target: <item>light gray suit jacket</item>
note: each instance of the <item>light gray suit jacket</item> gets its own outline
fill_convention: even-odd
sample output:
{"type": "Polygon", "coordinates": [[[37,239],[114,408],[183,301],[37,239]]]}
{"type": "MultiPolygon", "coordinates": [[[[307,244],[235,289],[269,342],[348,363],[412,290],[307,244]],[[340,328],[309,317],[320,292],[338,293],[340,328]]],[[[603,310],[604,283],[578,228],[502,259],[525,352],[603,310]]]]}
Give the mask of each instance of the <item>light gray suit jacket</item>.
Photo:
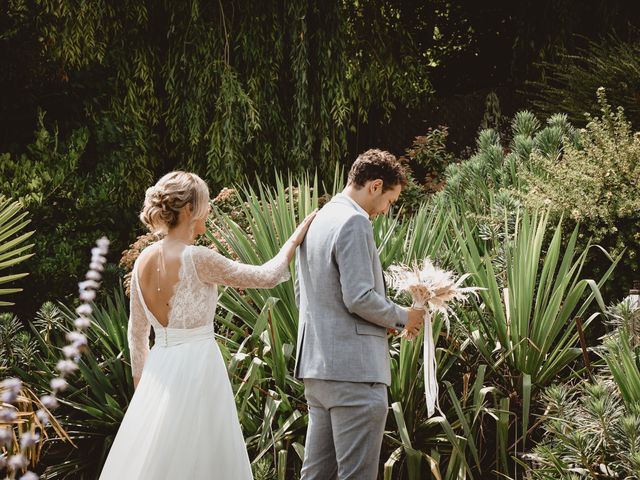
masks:
{"type": "Polygon", "coordinates": [[[387,338],[387,328],[403,329],[408,319],[408,312],[386,298],[383,272],[373,235],[373,228],[367,215],[363,213],[345,195],[337,195],[319,211],[298,251],[296,259],[296,299],[299,309],[299,318],[295,374],[297,378],[307,378],[338,381],[390,383],[389,348],[387,338]]]}

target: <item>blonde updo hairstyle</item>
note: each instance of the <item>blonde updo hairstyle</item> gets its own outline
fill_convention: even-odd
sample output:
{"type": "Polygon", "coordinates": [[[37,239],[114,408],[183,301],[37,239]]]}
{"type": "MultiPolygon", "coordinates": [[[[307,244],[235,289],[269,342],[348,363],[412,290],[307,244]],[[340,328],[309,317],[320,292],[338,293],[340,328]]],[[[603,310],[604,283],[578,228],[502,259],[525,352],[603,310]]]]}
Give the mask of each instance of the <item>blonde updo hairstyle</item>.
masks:
{"type": "Polygon", "coordinates": [[[174,171],[165,175],[153,186],[146,190],[144,205],[139,217],[143,224],[153,233],[157,235],[165,235],[172,228],[178,224],[180,211],[188,205],[192,205],[191,229],[193,230],[195,221],[204,217],[208,214],[209,204],[209,189],[205,182],[196,174],[182,171],[174,171]]]}

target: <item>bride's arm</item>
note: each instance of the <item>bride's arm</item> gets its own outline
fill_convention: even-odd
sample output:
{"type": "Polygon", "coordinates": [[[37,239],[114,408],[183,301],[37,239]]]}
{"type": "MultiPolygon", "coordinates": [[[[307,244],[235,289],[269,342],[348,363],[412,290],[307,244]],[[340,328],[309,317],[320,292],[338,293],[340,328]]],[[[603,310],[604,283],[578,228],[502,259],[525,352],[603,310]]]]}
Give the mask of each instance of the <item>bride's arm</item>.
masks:
{"type": "Polygon", "coordinates": [[[281,251],[272,259],[261,265],[250,265],[230,260],[217,252],[206,247],[200,246],[193,247],[192,256],[197,276],[203,283],[227,285],[238,288],[271,288],[289,279],[289,259],[288,250],[295,250],[295,246],[288,241],[281,251]]]}
{"type": "Polygon", "coordinates": [[[149,341],[150,325],[148,321],[142,304],[139,297],[135,268],[131,277],[130,296],[130,313],[128,325],[128,341],[130,353],[131,364],[134,387],[137,387],[149,350],[149,341]]]}
{"type": "Polygon", "coordinates": [[[271,288],[290,278],[288,266],[295,254],[296,249],[303,240],[309,226],[315,216],[315,211],[303,221],[274,258],[261,265],[251,265],[230,260],[217,252],[202,246],[195,246],[192,256],[197,274],[203,283],[228,285],[238,288],[271,288]]]}

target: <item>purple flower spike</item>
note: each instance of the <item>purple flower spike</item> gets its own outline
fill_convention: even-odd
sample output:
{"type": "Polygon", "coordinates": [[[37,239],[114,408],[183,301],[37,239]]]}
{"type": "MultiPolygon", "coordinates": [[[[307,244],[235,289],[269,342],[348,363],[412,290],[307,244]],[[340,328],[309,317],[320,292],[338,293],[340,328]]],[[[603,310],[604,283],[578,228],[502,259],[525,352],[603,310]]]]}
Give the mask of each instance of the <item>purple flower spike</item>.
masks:
{"type": "Polygon", "coordinates": [[[17,454],[12,456],[8,460],[8,466],[10,470],[15,471],[25,469],[27,466],[27,459],[21,454],[17,454]]]}
{"type": "Polygon", "coordinates": [[[89,266],[90,269],[96,271],[100,272],[104,271],[104,267],[102,263],[98,262],[94,262],[92,261],[89,266]]]}
{"type": "Polygon", "coordinates": [[[21,449],[24,450],[31,447],[35,446],[40,437],[37,433],[27,432],[21,435],[20,440],[21,449]]]}
{"type": "Polygon", "coordinates": [[[10,390],[2,393],[0,397],[0,399],[3,403],[7,403],[11,404],[15,403],[18,397],[18,393],[14,390],[10,390]]]}
{"type": "MultiPolygon", "coordinates": [[[[0,448],[4,447],[8,448],[11,444],[13,440],[13,434],[11,429],[7,427],[3,428],[0,428],[0,448]]],[[[1,470],[2,466],[0,466],[1,470]]]]}
{"type": "Polygon", "coordinates": [[[0,420],[4,423],[9,423],[14,422],[17,418],[17,414],[15,410],[11,408],[4,408],[0,409],[0,420]]]}
{"type": "MultiPolygon", "coordinates": [[[[72,373],[78,368],[77,364],[71,360],[61,360],[56,364],[56,369],[62,373],[64,375],[72,373]]],[[[68,346],[63,348],[63,349],[68,347],[68,346]]]]}
{"type": "Polygon", "coordinates": [[[93,280],[84,280],[86,281],[79,282],[78,285],[80,291],[91,289],[95,289],[99,288],[100,284],[97,282],[93,280]]]}
{"type": "Polygon", "coordinates": [[[8,389],[19,392],[22,388],[22,381],[17,378],[8,378],[0,382],[0,388],[4,389],[8,389]]]}
{"type": "Polygon", "coordinates": [[[79,298],[84,301],[92,301],[96,298],[96,294],[95,291],[89,290],[84,290],[86,291],[82,291],[79,295],[79,298]]]}
{"type": "Polygon", "coordinates": [[[82,304],[76,308],[76,313],[81,316],[88,316],[92,313],[92,309],[90,305],[85,303],[83,304],[82,304]]]}
{"type": "Polygon", "coordinates": [[[57,377],[59,378],[54,378],[50,381],[50,385],[52,389],[56,392],[63,391],[68,387],[68,384],[64,378],[61,378],[57,377]]]}
{"type": "Polygon", "coordinates": [[[90,270],[86,273],[85,277],[92,280],[99,281],[101,278],[101,274],[94,270],[90,270]]]}
{"type": "Polygon", "coordinates": [[[43,406],[50,410],[57,408],[59,404],[57,400],[54,396],[50,395],[45,395],[40,398],[40,402],[41,402],[43,406]]]}
{"type": "MultiPolygon", "coordinates": [[[[77,357],[81,354],[80,353],[78,349],[75,345],[66,345],[66,346],[62,348],[63,354],[64,354],[66,358],[73,358],[77,357]]],[[[62,372],[63,373],[72,373],[70,372],[66,372],[60,369],[60,363],[64,361],[60,361],[59,363],[58,361],[58,370],[62,372]]]]}
{"type": "Polygon", "coordinates": [[[40,409],[36,412],[36,416],[44,425],[48,425],[50,422],[49,414],[45,411],[41,409],[40,409]]]}
{"type": "Polygon", "coordinates": [[[81,330],[83,330],[89,328],[91,324],[91,322],[88,318],[84,317],[78,317],[74,322],[75,327],[81,330]]]}
{"type": "Polygon", "coordinates": [[[39,480],[39,476],[33,472],[29,471],[28,470],[25,474],[20,477],[20,480],[39,480]]]}
{"type": "Polygon", "coordinates": [[[73,342],[73,345],[77,347],[86,346],[87,344],[87,340],[86,336],[78,332],[73,331],[68,333],[67,332],[66,338],[71,342],[73,342]]]}

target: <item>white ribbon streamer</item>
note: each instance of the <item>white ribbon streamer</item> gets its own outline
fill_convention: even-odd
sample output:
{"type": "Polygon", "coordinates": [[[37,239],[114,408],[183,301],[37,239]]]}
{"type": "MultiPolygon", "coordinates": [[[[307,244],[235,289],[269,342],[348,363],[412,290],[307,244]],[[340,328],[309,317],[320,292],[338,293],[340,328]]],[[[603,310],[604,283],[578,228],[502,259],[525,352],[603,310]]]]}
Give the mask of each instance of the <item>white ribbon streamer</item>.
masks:
{"type": "Polygon", "coordinates": [[[436,407],[440,410],[438,403],[437,367],[435,353],[435,344],[433,338],[433,333],[432,316],[430,311],[427,307],[424,319],[424,358],[423,362],[424,370],[425,392],[428,417],[432,417],[435,412],[436,407]]]}

